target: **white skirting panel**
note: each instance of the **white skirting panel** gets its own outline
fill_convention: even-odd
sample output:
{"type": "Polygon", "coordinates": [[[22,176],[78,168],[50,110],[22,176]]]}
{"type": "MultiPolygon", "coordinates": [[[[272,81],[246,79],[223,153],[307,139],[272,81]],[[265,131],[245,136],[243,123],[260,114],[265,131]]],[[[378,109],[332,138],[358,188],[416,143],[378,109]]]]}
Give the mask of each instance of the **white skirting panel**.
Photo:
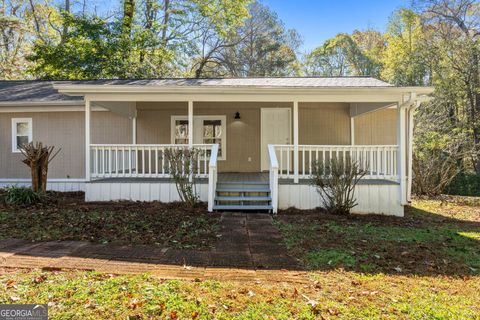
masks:
{"type": "MultiPolygon", "coordinates": [[[[356,197],[358,204],[352,211],[353,213],[366,214],[371,213],[378,214],[391,215],[403,217],[404,213],[404,207],[400,204],[399,197],[399,186],[394,184],[364,184],[356,186],[356,197]]],[[[299,209],[313,209],[318,207],[322,207],[321,197],[314,186],[302,184],[279,184],[279,209],[286,209],[292,207],[299,209]]]]}
{"type": "MultiPolygon", "coordinates": [[[[81,191],[85,191],[85,184],[84,180],[77,180],[73,179],[69,180],[65,179],[58,180],[52,179],[47,180],[47,190],[50,191],[66,192],[81,191]]],[[[31,183],[29,179],[0,179],[0,188],[4,188],[9,186],[30,187],[31,183]]]]}
{"type": "MultiPolygon", "coordinates": [[[[99,183],[92,182],[85,184],[85,201],[117,201],[121,200],[140,201],[147,201],[174,202],[180,200],[175,184],[170,182],[157,182],[153,183],[149,182],[97,182],[99,183]]],[[[208,184],[197,184],[197,193],[199,194],[200,200],[206,202],[208,199],[208,184]]]]}

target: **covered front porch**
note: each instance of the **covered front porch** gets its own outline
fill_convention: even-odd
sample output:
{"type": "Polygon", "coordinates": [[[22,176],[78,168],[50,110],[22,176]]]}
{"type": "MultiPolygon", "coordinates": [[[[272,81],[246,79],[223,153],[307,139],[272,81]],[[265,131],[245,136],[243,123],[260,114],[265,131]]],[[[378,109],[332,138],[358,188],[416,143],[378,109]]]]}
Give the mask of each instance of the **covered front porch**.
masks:
{"type": "Polygon", "coordinates": [[[411,173],[406,169],[410,167],[412,109],[418,101],[416,93],[400,91],[390,87],[390,91],[379,90],[375,93],[365,90],[347,94],[327,93],[322,90],[298,92],[293,91],[242,93],[235,89],[223,89],[215,94],[208,90],[192,93],[190,87],[181,95],[169,91],[141,93],[145,88],[129,92],[88,92],[91,88],[58,88],[74,94],[79,89],[85,97],[86,167],[86,199],[90,201],[107,200],[175,201],[179,199],[165,156],[166,149],[199,149],[201,154],[191,170],[197,180],[200,199],[208,203],[209,210],[269,210],[273,212],[292,206],[303,209],[315,208],[322,205],[314,187],[309,184],[313,163],[327,163],[332,159],[353,159],[368,172],[357,191],[358,212],[403,215],[403,205],[407,203],[411,173]],[[110,113],[119,120],[110,125],[105,120],[110,113]],[[98,117],[105,119],[99,122],[98,117]]]}

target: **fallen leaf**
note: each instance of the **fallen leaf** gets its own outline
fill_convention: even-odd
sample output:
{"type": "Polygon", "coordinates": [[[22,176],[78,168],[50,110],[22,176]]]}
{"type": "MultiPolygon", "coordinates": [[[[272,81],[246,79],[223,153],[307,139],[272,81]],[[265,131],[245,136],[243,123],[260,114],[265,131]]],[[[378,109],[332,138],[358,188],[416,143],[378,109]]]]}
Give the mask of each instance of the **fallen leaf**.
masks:
{"type": "Polygon", "coordinates": [[[143,306],[143,301],[141,301],[137,299],[133,299],[129,302],[128,307],[128,308],[134,310],[138,308],[143,306]]]}
{"type": "Polygon", "coordinates": [[[42,275],[38,277],[35,277],[33,280],[33,282],[36,284],[43,283],[47,278],[47,276],[46,275],[42,275]]]}
{"type": "Polygon", "coordinates": [[[16,282],[13,280],[11,279],[6,282],[6,286],[7,288],[11,288],[16,287],[16,282]]]}
{"type": "Polygon", "coordinates": [[[97,305],[95,301],[89,299],[88,301],[87,299],[87,303],[84,306],[85,308],[92,309],[96,308],[97,305]]]}
{"type": "Polygon", "coordinates": [[[328,312],[329,314],[334,316],[338,316],[340,312],[336,309],[330,308],[329,307],[328,312]]]}
{"type": "Polygon", "coordinates": [[[294,288],[294,291],[292,295],[292,298],[297,298],[299,294],[297,288],[294,288]]]}

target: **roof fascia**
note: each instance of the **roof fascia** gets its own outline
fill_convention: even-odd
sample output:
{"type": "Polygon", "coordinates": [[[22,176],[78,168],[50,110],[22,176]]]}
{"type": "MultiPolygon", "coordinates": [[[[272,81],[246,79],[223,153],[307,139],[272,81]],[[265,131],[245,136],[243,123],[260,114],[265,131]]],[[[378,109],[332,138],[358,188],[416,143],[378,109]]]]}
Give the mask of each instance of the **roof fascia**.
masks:
{"type": "Polygon", "coordinates": [[[246,94],[258,93],[267,94],[306,94],[331,92],[348,94],[368,92],[389,93],[396,94],[400,93],[415,92],[420,95],[433,93],[434,89],[431,87],[288,87],[246,87],[218,86],[214,87],[160,86],[146,85],[142,86],[120,85],[54,85],[55,89],[64,94],[75,96],[82,96],[89,93],[149,93],[176,93],[205,94],[219,93],[246,94]]]}

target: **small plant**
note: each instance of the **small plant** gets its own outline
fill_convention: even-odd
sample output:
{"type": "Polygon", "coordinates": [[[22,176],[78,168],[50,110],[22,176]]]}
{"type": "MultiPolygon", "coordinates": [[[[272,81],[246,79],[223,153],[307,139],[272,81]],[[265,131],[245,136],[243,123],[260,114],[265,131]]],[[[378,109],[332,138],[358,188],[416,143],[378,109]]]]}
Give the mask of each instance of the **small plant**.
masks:
{"type": "Polygon", "coordinates": [[[360,168],[358,164],[346,156],[346,160],[333,158],[327,163],[319,162],[315,162],[312,167],[312,175],[311,180],[312,184],[316,186],[321,197],[325,208],[329,213],[346,215],[350,213],[350,210],[358,204],[354,196],[355,187],[363,176],[368,172],[360,168]]]}
{"type": "Polygon", "coordinates": [[[33,191],[31,188],[12,186],[5,188],[5,191],[3,195],[5,202],[9,204],[24,205],[31,205],[42,201],[45,197],[45,193],[37,192],[33,191]]]}
{"type": "Polygon", "coordinates": [[[168,169],[174,180],[181,201],[190,207],[194,207],[198,201],[199,197],[196,191],[196,171],[195,173],[196,164],[201,153],[200,149],[176,148],[170,148],[165,150],[165,156],[167,160],[168,169]]]}

